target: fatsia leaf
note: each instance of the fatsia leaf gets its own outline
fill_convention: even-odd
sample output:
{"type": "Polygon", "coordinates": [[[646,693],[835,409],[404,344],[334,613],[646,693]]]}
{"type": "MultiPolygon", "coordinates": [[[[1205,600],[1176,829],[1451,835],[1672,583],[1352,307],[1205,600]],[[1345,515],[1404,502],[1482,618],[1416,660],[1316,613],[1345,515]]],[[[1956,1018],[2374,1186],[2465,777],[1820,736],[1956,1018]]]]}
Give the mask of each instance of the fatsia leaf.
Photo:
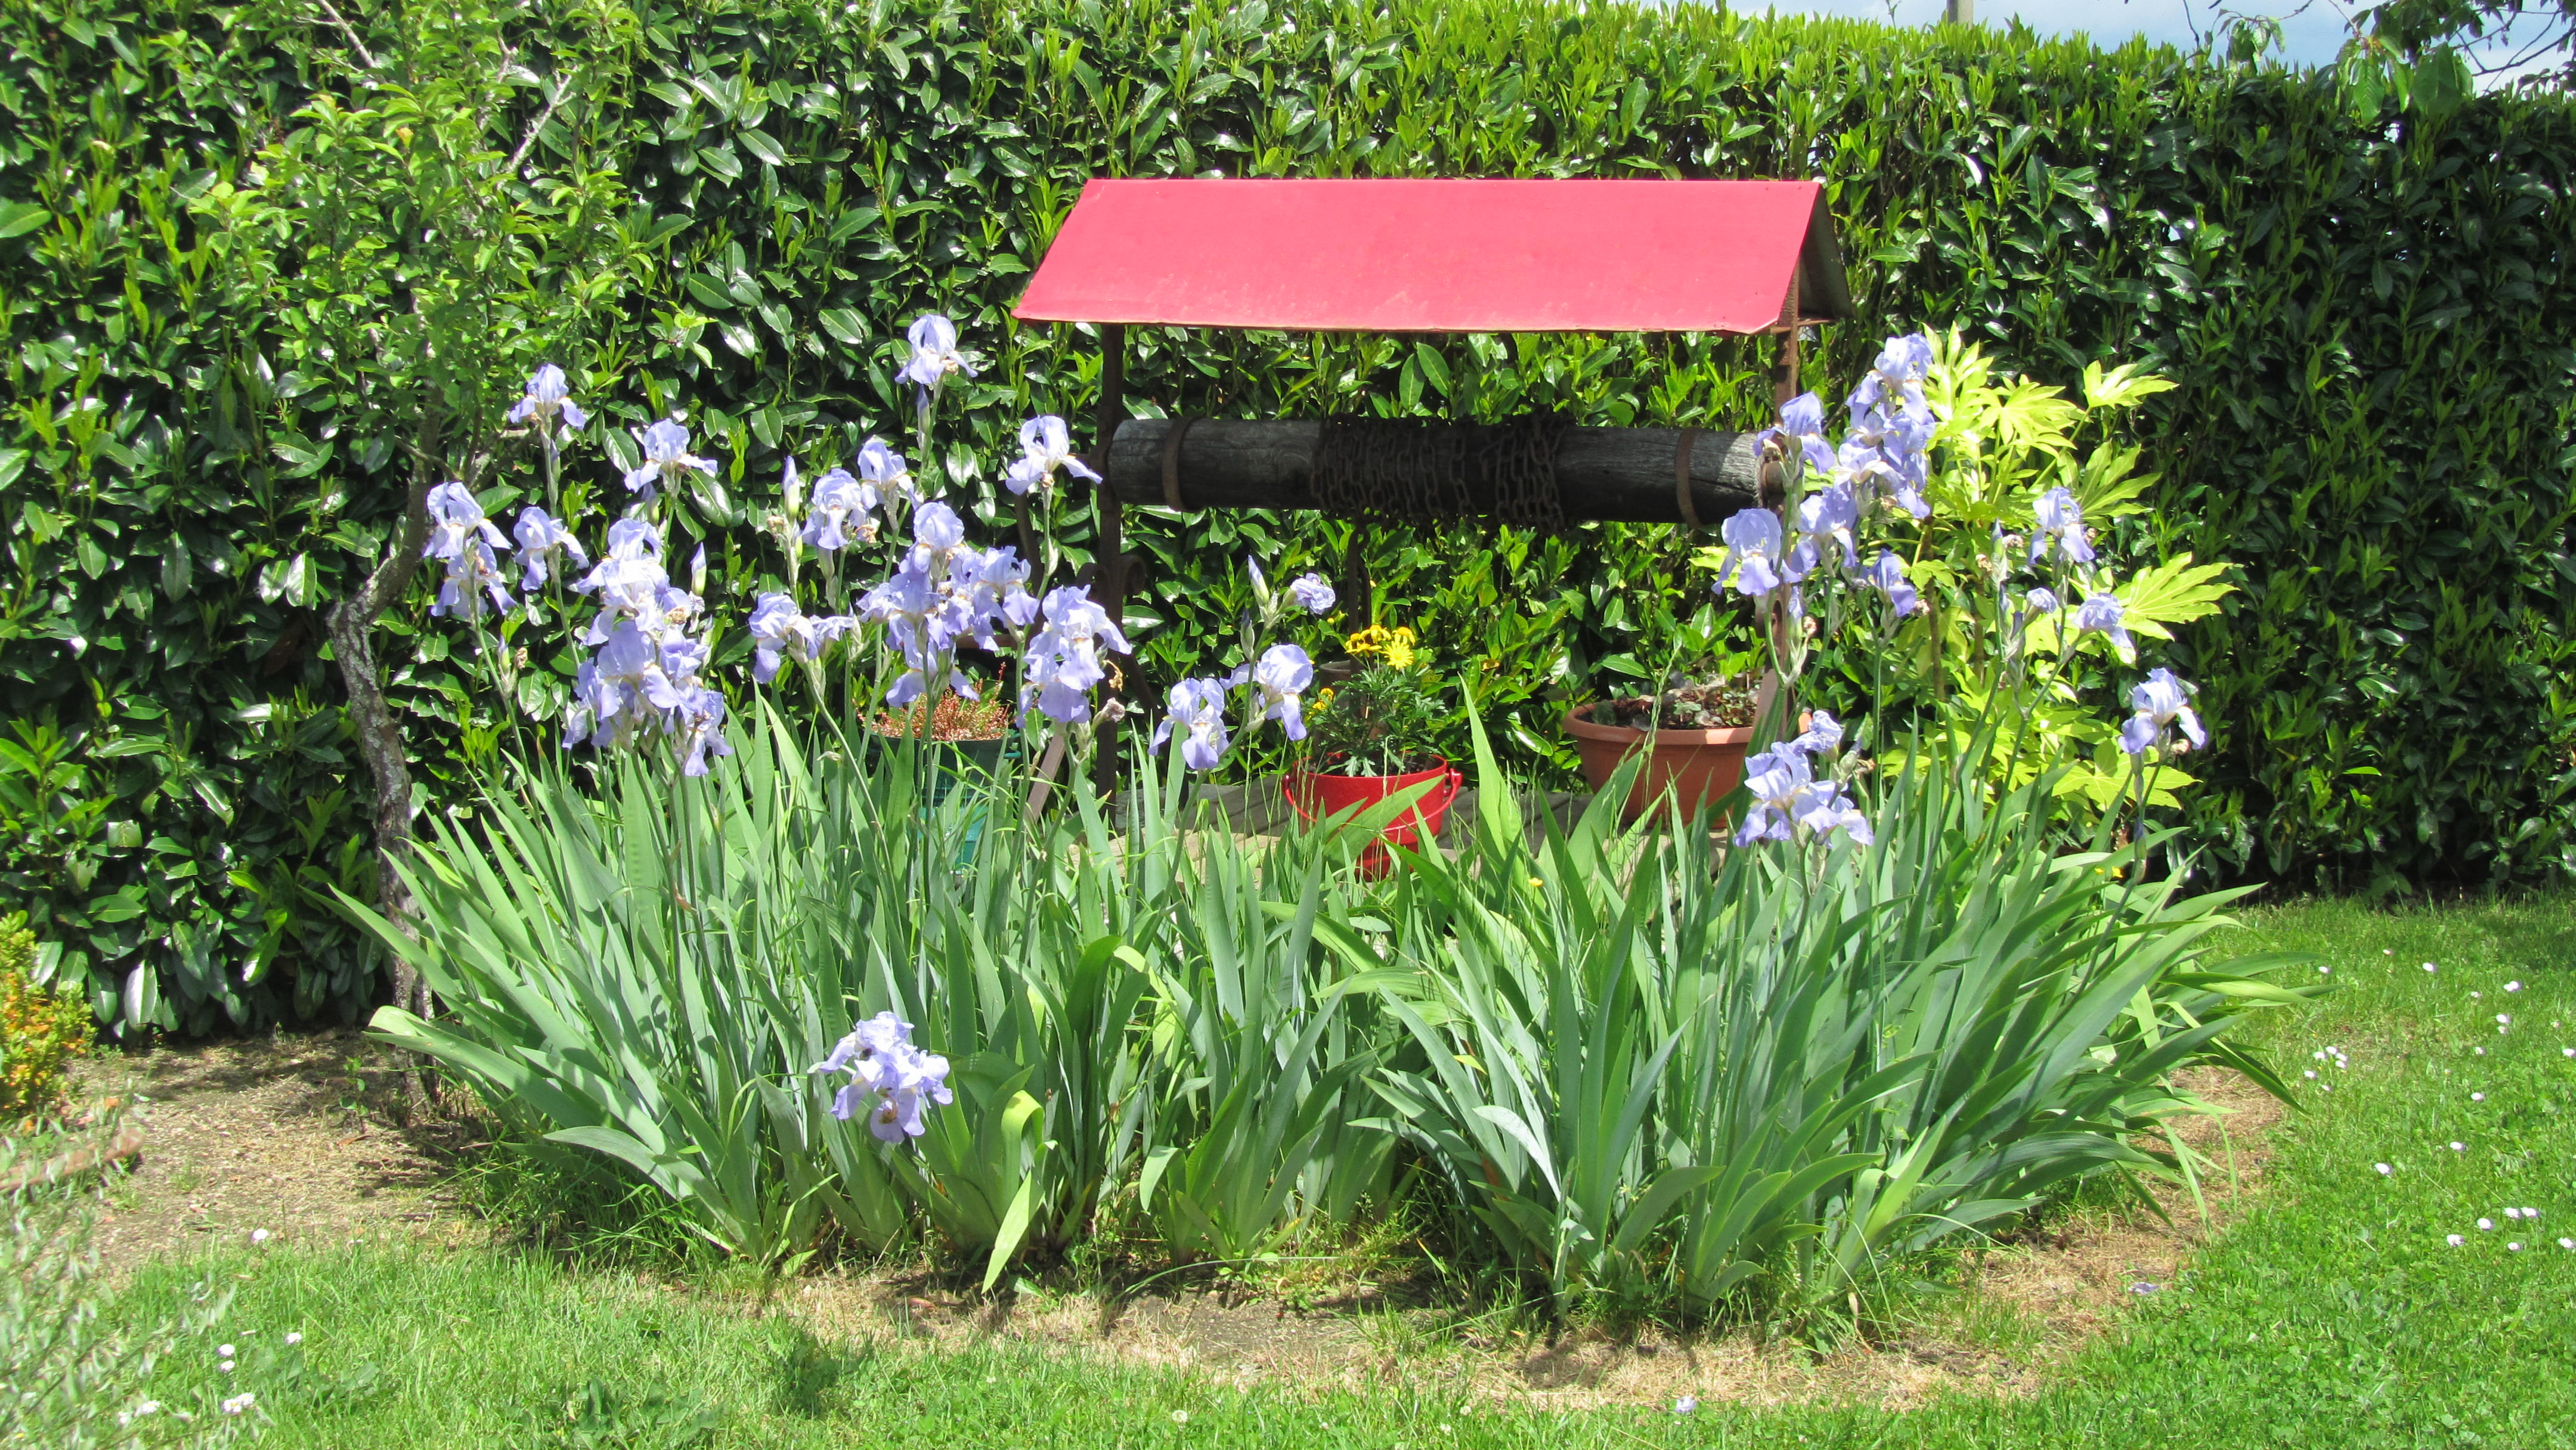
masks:
{"type": "Polygon", "coordinates": [[[2224,577],[2233,566],[2226,563],[2196,564],[2188,552],[2165,562],[2140,568],[2113,592],[2123,605],[2122,622],[2134,633],[2161,639],[2173,637],[2169,626],[2199,620],[2217,612],[2218,602],[2237,587],[2224,577]]]}

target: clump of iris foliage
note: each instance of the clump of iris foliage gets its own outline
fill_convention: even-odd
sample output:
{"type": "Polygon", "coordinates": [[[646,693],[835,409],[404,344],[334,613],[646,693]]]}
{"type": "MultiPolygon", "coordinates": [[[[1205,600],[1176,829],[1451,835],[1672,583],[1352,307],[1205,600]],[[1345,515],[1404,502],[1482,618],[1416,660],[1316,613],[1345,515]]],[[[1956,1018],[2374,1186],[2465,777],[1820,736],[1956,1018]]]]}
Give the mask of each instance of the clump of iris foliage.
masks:
{"type": "MultiPolygon", "coordinates": [[[[1312,669],[1292,635],[1332,602],[1317,580],[1258,594],[1231,671],[1175,685],[1151,735],[1127,734],[1121,808],[1069,788],[1123,707],[1101,696],[1121,635],[1043,539],[1072,457],[1059,419],[1031,419],[1008,477],[1028,503],[1030,552],[968,543],[959,519],[882,439],[805,487],[791,468],[772,518],[784,585],[749,602],[750,706],[727,711],[709,623],[731,607],[669,577],[658,497],[696,464],[676,423],[656,423],[590,573],[526,566],[586,526],[523,510],[517,596],[473,500],[450,497],[432,545],[457,612],[533,611],[588,654],[567,712],[409,861],[418,935],[347,904],[432,985],[440,1015],[381,1010],[376,1030],[436,1058],[520,1131],[624,1164],[725,1253],[786,1266],[823,1247],[924,1246],[986,1285],[1115,1225],[1179,1263],[1238,1263],[1355,1233],[1400,1206],[1446,1219],[1447,1241],[1568,1310],[1584,1300],[1683,1316],[1784,1312],[1812,1325],[1905,1256],[2023,1209],[2082,1174],[2191,1172],[2165,1125],[2197,1106],[2172,1083],[2177,1068],[2220,1060],[2277,1084],[2219,1036],[2239,1011],[2298,1001],[2262,961],[2214,953],[2226,893],[2190,894],[2152,809],[2186,781],[2167,761],[2199,740],[2186,685],[2157,670],[2117,710],[2082,698],[2068,661],[2087,650],[2133,666],[2137,640],[2209,606],[2211,565],[2116,575],[2085,520],[2135,506],[2134,454],[2076,444],[2076,429],[2156,386],[2126,369],[2088,375],[2084,403],[1992,379],[1972,348],[1918,336],[1893,340],[1851,398],[1839,441],[1812,395],[1791,403],[1765,444],[1791,486],[1785,508],[1728,520],[1717,588],[1749,600],[1776,678],[1745,788],[1710,819],[1617,825],[1624,775],[1568,828],[1523,804],[1479,731],[1477,799],[1447,843],[1374,880],[1353,861],[1409,800],[1247,841],[1198,814],[1185,782],[1271,723],[1294,749],[1312,669]],[[844,724],[955,691],[1012,700],[1027,747],[988,771],[957,752],[844,724]],[[1820,639],[1913,641],[1875,654],[1866,716],[1790,719],[1820,639]]],[[[944,380],[975,365],[941,318],[910,332],[922,460],[944,380]]],[[[542,429],[568,402],[541,372],[518,421],[542,429]]],[[[505,699],[509,657],[482,652],[505,699]]]]}

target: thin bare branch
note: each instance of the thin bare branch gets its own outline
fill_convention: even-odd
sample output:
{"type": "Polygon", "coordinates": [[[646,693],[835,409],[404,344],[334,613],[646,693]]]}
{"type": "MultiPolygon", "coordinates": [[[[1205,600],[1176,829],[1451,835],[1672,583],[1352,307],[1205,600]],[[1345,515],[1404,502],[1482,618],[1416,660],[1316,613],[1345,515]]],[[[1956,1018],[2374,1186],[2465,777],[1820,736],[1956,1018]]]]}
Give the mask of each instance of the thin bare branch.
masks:
{"type": "Polygon", "coordinates": [[[529,127],[521,142],[508,161],[505,172],[514,175],[544,128],[556,112],[562,100],[570,91],[577,75],[577,70],[562,77],[553,88],[553,93],[540,114],[529,127]]]}
{"type": "Polygon", "coordinates": [[[322,9],[333,23],[346,37],[365,69],[372,71],[377,68],[377,62],[366,47],[353,25],[338,12],[331,0],[320,0],[322,9]]]}

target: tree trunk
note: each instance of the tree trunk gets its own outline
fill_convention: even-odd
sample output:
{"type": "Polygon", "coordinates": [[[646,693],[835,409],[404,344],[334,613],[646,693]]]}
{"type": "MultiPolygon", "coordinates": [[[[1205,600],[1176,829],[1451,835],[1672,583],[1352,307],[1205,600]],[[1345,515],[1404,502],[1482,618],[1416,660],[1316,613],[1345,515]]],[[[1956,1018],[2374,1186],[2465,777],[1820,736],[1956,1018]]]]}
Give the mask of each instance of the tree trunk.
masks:
{"type": "MultiPolygon", "coordinates": [[[[414,905],[395,867],[411,845],[411,787],[403,738],[379,679],[371,643],[372,625],[387,606],[403,594],[417,570],[430,528],[425,503],[435,475],[436,429],[424,428],[423,449],[416,458],[402,523],[383,558],[354,595],[326,613],[326,627],[341,672],[360,751],[374,784],[373,834],[379,851],[378,908],[405,936],[416,936],[414,905]]],[[[427,990],[416,969],[398,956],[391,965],[394,1004],[424,1016],[431,1009],[427,990]]],[[[414,1073],[410,1086],[416,1104],[426,1097],[414,1073]]]]}
{"type": "MultiPolygon", "coordinates": [[[[1324,506],[1313,489],[1313,468],[1326,425],[1320,420],[1191,420],[1167,475],[1166,445],[1178,420],[1130,419],[1117,428],[1110,450],[1106,485],[1117,498],[1130,505],[1168,505],[1174,493],[1185,510],[1212,508],[1312,509],[1324,506]]],[[[1675,466],[1685,430],[1665,428],[1575,428],[1566,428],[1555,450],[1554,471],[1562,513],[1570,521],[1590,520],[1671,523],[1687,521],[1675,466]]],[[[1694,437],[1687,462],[1689,507],[1698,524],[1713,529],[1727,517],[1761,502],[1760,461],[1755,435],[1706,430],[1694,437]]]]}

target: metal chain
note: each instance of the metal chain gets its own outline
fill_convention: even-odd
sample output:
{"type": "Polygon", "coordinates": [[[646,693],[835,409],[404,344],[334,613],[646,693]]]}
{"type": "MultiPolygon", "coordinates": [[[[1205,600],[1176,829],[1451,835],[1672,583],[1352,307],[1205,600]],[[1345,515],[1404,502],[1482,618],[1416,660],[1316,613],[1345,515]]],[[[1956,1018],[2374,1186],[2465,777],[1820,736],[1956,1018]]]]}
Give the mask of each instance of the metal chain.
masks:
{"type": "Polygon", "coordinates": [[[1559,531],[1567,524],[1555,470],[1556,448],[1570,421],[1562,414],[1539,414],[1496,425],[1367,419],[1327,420],[1309,479],[1314,498],[1324,511],[1347,518],[1421,525],[1456,519],[1474,519],[1542,531],[1559,531]]]}

